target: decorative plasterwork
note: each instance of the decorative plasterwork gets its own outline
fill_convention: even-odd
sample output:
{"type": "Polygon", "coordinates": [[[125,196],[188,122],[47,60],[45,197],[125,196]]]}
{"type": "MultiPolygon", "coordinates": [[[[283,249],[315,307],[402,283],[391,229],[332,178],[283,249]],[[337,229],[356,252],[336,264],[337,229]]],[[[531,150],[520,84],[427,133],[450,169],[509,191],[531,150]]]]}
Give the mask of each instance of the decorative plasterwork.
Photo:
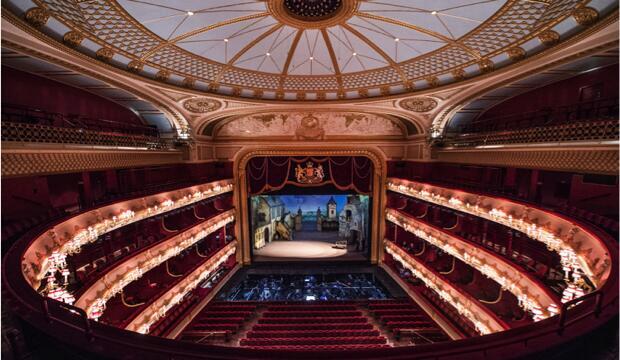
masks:
{"type": "Polygon", "coordinates": [[[432,110],[437,107],[438,103],[435,99],[428,97],[415,97],[411,98],[404,99],[399,102],[399,106],[406,110],[410,111],[423,113],[424,112],[428,112],[432,110]]]}
{"type": "Polygon", "coordinates": [[[459,163],[506,166],[520,168],[540,169],[581,173],[617,175],[619,170],[619,153],[616,145],[609,146],[581,146],[554,148],[542,146],[514,147],[470,149],[438,149],[433,151],[432,157],[436,160],[448,163],[459,163]]]}
{"type": "Polygon", "coordinates": [[[360,137],[397,137],[402,138],[406,136],[406,131],[397,120],[372,114],[354,113],[316,112],[310,112],[273,113],[244,116],[225,123],[215,130],[215,137],[219,138],[228,137],[280,137],[295,138],[301,140],[321,140],[327,137],[340,136],[347,137],[351,136],[360,137]]]}
{"type": "Polygon", "coordinates": [[[193,113],[206,113],[215,111],[222,107],[221,102],[210,98],[201,97],[199,98],[192,98],[183,102],[183,107],[187,110],[193,113]]]}
{"type": "Polygon", "coordinates": [[[80,147],[74,148],[52,148],[48,147],[44,149],[40,147],[25,148],[20,146],[16,148],[12,148],[3,142],[1,158],[1,177],[14,177],[40,175],[123,168],[179,163],[184,159],[181,151],[124,150],[111,149],[97,149],[80,147]]]}
{"type": "MultiPolygon", "coordinates": [[[[282,17],[270,6],[280,1],[254,2],[228,2],[219,6],[201,8],[181,9],[171,0],[160,3],[100,0],[84,2],[64,0],[34,0],[40,7],[39,14],[48,13],[70,30],[78,31],[100,47],[108,47],[125,58],[124,67],[131,61],[138,61],[158,71],[168,71],[171,75],[167,82],[173,78],[196,79],[194,87],[224,94],[286,100],[330,100],[371,96],[384,96],[419,89],[431,88],[439,83],[455,81],[496,69],[504,64],[487,65],[492,59],[553,29],[570,16],[589,25],[599,17],[588,10],[574,10],[587,1],[565,0],[553,3],[517,0],[482,2],[470,0],[460,0],[452,7],[443,7],[439,4],[395,4],[354,1],[343,1],[342,7],[322,23],[302,20],[304,26],[295,23],[293,16],[282,17]],[[321,24],[315,29],[310,29],[307,23],[321,24]],[[482,64],[481,69],[471,68],[477,63],[482,64]]],[[[19,4],[11,2],[13,9],[19,9],[19,4]]],[[[46,33],[53,30],[40,24],[46,33]]]]}
{"type": "Polygon", "coordinates": [[[235,195],[235,207],[238,211],[239,221],[235,224],[239,225],[235,232],[243,240],[241,246],[242,252],[239,256],[240,262],[247,264],[251,263],[250,251],[251,247],[250,240],[250,223],[248,217],[248,195],[247,190],[246,167],[250,159],[254,157],[268,156],[365,156],[372,161],[374,169],[372,188],[372,221],[373,225],[371,237],[370,259],[371,263],[379,262],[382,247],[380,243],[384,229],[384,222],[380,220],[385,209],[384,189],[382,185],[387,173],[385,156],[378,149],[362,145],[356,147],[342,144],[333,144],[328,148],[309,145],[273,146],[249,146],[236,152],[234,160],[234,175],[236,180],[235,195]]]}

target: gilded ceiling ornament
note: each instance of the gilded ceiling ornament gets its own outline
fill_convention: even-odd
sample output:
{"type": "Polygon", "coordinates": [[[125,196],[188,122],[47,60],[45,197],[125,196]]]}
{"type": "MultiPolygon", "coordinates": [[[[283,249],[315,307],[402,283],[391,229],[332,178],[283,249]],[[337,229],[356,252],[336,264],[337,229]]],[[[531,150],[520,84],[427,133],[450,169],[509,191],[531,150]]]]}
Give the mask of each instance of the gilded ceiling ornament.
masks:
{"type": "Polygon", "coordinates": [[[164,82],[168,80],[170,76],[170,72],[166,70],[161,70],[156,73],[155,78],[156,80],[164,82]]]}
{"type": "Polygon", "coordinates": [[[316,96],[317,100],[321,100],[321,101],[326,99],[326,93],[322,91],[320,91],[316,93],[316,96]]]}
{"type": "Polygon", "coordinates": [[[386,96],[390,94],[390,87],[388,86],[384,86],[380,87],[380,95],[382,96],[386,96]]]}
{"type": "Polygon", "coordinates": [[[45,9],[40,7],[34,7],[26,11],[25,16],[26,21],[35,27],[40,27],[46,24],[50,16],[49,12],[45,9]]]}
{"type": "Polygon", "coordinates": [[[233,87],[232,90],[232,95],[237,97],[241,95],[242,89],[239,87],[233,87]]]}
{"type": "Polygon", "coordinates": [[[452,70],[451,73],[455,80],[462,80],[466,78],[466,73],[463,68],[459,68],[452,70]]]}
{"type": "Polygon", "coordinates": [[[276,99],[278,100],[282,100],[284,99],[284,95],[285,95],[283,91],[279,90],[277,91],[276,92],[276,99]]]}
{"type": "Polygon", "coordinates": [[[345,97],[345,92],[341,90],[340,89],[337,93],[338,100],[339,99],[344,99],[345,97]]]}
{"type": "Polygon", "coordinates": [[[572,15],[578,24],[584,26],[588,26],[594,24],[598,20],[599,16],[598,12],[594,9],[590,7],[581,7],[574,10],[572,15]]]}
{"type": "Polygon", "coordinates": [[[219,84],[215,83],[210,83],[208,86],[208,91],[211,92],[217,92],[219,88],[219,84]]]}
{"type": "Polygon", "coordinates": [[[144,66],[144,63],[137,60],[133,60],[129,62],[127,66],[129,71],[136,73],[140,73],[142,70],[144,66]]]}
{"type": "Polygon", "coordinates": [[[114,55],[114,51],[110,48],[106,47],[101,47],[103,48],[98,49],[96,53],[96,57],[100,60],[104,61],[105,62],[110,62],[112,59],[114,55]]]}
{"type": "Polygon", "coordinates": [[[489,59],[483,59],[478,62],[478,66],[481,72],[483,73],[487,73],[493,70],[494,66],[494,63],[489,59]]]}
{"type": "Polygon", "coordinates": [[[403,83],[405,84],[403,84],[406,90],[411,91],[415,89],[415,83],[413,81],[409,80],[408,80],[403,83]]]}
{"type": "Polygon", "coordinates": [[[413,97],[400,101],[399,106],[404,109],[415,112],[427,112],[433,110],[438,104],[436,100],[428,97],[413,97]]]}
{"type": "Polygon", "coordinates": [[[264,94],[263,90],[259,89],[255,89],[253,93],[253,95],[255,98],[259,98],[259,99],[263,97],[264,95],[264,94]]]}
{"type": "Polygon", "coordinates": [[[297,92],[296,95],[296,99],[299,100],[305,100],[306,98],[306,93],[304,92],[297,92]]]}
{"type": "Polygon", "coordinates": [[[369,96],[368,89],[365,88],[363,89],[358,90],[358,92],[359,96],[364,98],[369,96]]]}
{"type": "Polygon", "coordinates": [[[194,113],[206,113],[214,111],[219,109],[223,105],[219,101],[209,98],[201,97],[199,98],[195,98],[189,99],[183,103],[183,107],[187,110],[194,113]]]}
{"type": "Polygon", "coordinates": [[[189,89],[194,88],[196,80],[195,78],[191,77],[185,77],[182,82],[182,86],[189,89]]]}
{"type": "Polygon", "coordinates": [[[435,76],[430,76],[425,79],[431,88],[432,87],[437,87],[439,84],[439,79],[435,76]]]}
{"type": "Polygon", "coordinates": [[[75,47],[79,46],[82,41],[83,41],[84,37],[80,32],[76,31],[70,31],[66,33],[65,33],[63,37],[63,42],[67,45],[71,47],[75,47]]]}
{"type": "Polygon", "coordinates": [[[546,46],[552,46],[558,43],[560,39],[560,35],[556,32],[552,30],[548,30],[538,35],[538,37],[542,44],[546,46]]]}
{"type": "Polygon", "coordinates": [[[526,57],[526,53],[524,49],[520,47],[513,47],[515,48],[508,49],[506,53],[510,60],[514,61],[518,61],[523,59],[526,57]]]}

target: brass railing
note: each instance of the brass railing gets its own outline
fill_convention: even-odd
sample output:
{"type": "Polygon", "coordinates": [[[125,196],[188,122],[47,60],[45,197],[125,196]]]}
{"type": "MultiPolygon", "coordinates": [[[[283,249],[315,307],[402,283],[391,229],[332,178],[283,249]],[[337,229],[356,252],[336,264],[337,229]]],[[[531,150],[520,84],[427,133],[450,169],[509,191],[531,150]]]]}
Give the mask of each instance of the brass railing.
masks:
{"type": "Polygon", "coordinates": [[[146,148],[153,150],[164,150],[174,148],[173,143],[168,140],[153,136],[134,134],[127,134],[104,131],[97,131],[75,128],[56,127],[44,125],[13,122],[1,122],[1,131],[2,141],[47,143],[64,144],[94,145],[103,146],[128,147],[146,148]]]}
{"type": "Polygon", "coordinates": [[[615,119],[613,120],[602,120],[586,122],[571,123],[553,126],[542,126],[525,129],[509,131],[502,131],[482,133],[474,133],[454,135],[444,138],[441,143],[443,146],[466,147],[489,145],[536,143],[570,142],[585,141],[618,140],[619,121],[615,119]]]}

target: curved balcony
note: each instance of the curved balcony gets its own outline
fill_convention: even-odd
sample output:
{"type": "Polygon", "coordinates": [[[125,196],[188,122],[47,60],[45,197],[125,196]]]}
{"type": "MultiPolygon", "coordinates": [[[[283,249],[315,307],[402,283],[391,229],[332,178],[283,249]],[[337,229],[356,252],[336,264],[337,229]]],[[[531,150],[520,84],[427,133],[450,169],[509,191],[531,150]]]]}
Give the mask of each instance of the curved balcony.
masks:
{"type": "Polygon", "coordinates": [[[396,210],[388,209],[386,215],[386,220],[392,222],[431,244],[478,270],[488,277],[492,279],[504,289],[514,294],[519,299],[524,310],[535,313],[535,320],[540,320],[556,314],[549,309],[557,309],[559,301],[556,296],[550,293],[539,281],[504,259],[489,251],[437,228],[406,216],[396,210]]]}
{"type": "Polygon", "coordinates": [[[385,241],[384,245],[386,253],[408,270],[417,278],[421,280],[428,287],[434,290],[443,299],[454,306],[458,312],[472,322],[479,333],[484,335],[496,332],[500,332],[508,329],[508,325],[504,323],[488,309],[477,300],[445,280],[434,270],[428,267],[419,261],[395,244],[389,241],[385,241]]]}
{"type": "Polygon", "coordinates": [[[529,237],[546,245],[549,250],[559,254],[566,272],[586,276],[597,288],[604,283],[610,275],[611,263],[611,254],[599,236],[595,234],[593,230],[560,215],[529,205],[506,199],[480,195],[443,187],[411,181],[392,178],[388,180],[387,189],[399,193],[476,216],[490,221],[495,222],[524,233],[529,237]]]}
{"type": "Polygon", "coordinates": [[[139,221],[196,203],[208,198],[232,191],[232,180],[223,180],[172,191],[165,192],[115,203],[93,209],[59,222],[38,236],[29,243],[28,251],[24,253],[21,267],[23,275],[35,290],[41,286],[41,280],[47,275],[50,268],[64,268],[66,264],[66,256],[79,252],[84,245],[95,241],[101,236],[114,230],[139,221]]]}

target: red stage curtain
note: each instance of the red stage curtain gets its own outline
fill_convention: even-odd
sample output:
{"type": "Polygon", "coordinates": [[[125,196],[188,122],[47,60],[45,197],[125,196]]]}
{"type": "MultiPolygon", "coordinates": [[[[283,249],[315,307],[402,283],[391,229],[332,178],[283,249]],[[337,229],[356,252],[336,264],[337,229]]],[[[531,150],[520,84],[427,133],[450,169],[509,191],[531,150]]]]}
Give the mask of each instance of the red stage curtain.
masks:
{"type": "Polygon", "coordinates": [[[280,190],[287,185],[293,185],[303,187],[313,187],[331,184],[340,190],[352,190],[362,194],[371,194],[374,167],[371,160],[365,157],[278,157],[257,157],[250,159],[247,165],[246,172],[249,194],[255,195],[270,191],[280,190]],[[322,181],[310,184],[297,182],[296,169],[299,165],[303,169],[310,165],[316,168],[322,166],[324,176],[322,181]]]}

